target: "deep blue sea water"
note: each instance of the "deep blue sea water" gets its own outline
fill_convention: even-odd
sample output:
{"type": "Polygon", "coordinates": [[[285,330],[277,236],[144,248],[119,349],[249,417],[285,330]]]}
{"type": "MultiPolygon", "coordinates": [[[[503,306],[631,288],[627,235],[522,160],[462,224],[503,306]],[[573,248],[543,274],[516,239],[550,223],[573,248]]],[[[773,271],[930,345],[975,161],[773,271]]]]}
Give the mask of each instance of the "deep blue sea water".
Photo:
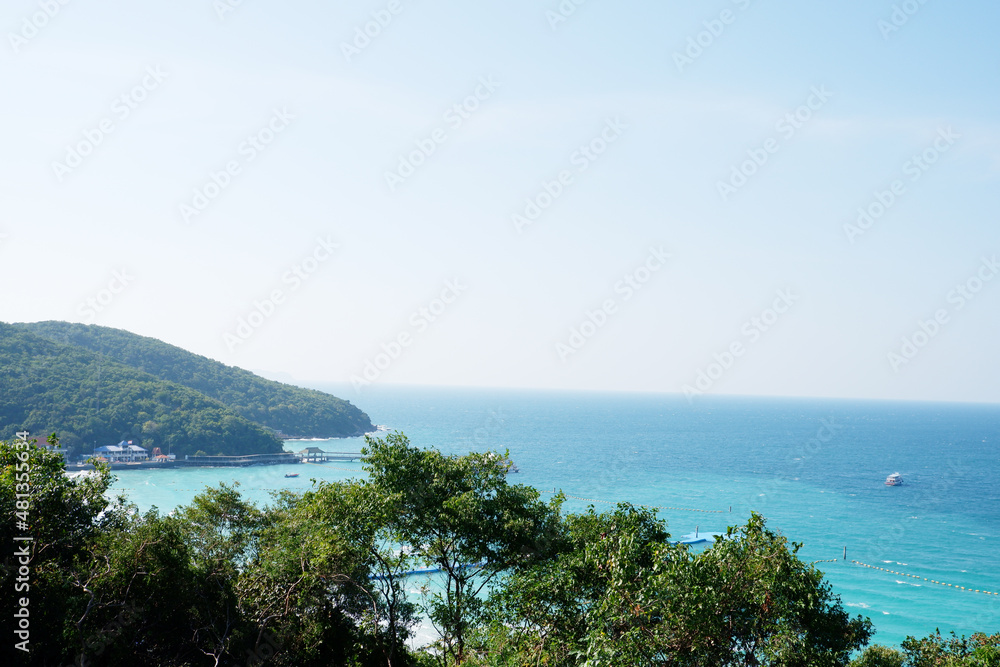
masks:
{"type": "MultiPolygon", "coordinates": [[[[507,449],[521,472],[510,479],[551,493],[555,488],[581,498],[723,512],[660,511],[675,537],[694,531],[717,531],[745,521],[752,509],[767,517],[769,525],[803,546],[799,555],[806,561],[840,559],[819,565],[850,612],[870,616],[877,630],[876,642],[897,644],[907,635],[923,636],[939,628],[944,632],[1000,631],[1000,597],[932,584],[923,577],[973,589],[1000,592],[1000,405],[717,397],[703,397],[691,404],[681,396],[372,386],[356,397],[345,386],[318,386],[350,399],[378,423],[406,433],[414,444],[453,453],[507,449]],[[915,575],[916,579],[853,565],[851,559],[915,575]],[[884,478],[899,471],[906,483],[899,487],[885,487],[884,478]]],[[[250,497],[266,503],[269,488],[308,488],[311,478],[342,479],[361,474],[359,464],[122,472],[118,483],[142,509],[155,505],[165,511],[186,502],[206,484],[236,480],[250,497]],[[283,478],[290,469],[300,473],[299,479],[283,478]]],[[[327,450],[360,451],[360,438],[317,442],[327,450]]],[[[583,510],[588,502],[570,498],[567,510],[583,510]]]]}

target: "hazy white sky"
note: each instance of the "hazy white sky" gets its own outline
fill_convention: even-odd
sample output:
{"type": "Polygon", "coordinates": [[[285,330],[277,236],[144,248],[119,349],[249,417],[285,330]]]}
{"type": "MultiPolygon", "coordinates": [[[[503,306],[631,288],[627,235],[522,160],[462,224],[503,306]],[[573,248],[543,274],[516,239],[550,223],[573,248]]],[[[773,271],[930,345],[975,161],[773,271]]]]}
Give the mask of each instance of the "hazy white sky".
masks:
{"type": "Polygon", "coordinates": [[[748,0],[650,2],[591,0],[478,3],[449,1],[183,0],[150,4],[115,0],[7,0],[0,11],[0,84],[4,94],[0,173],[0,256],[6,267],[2,320],[79,320],[135,331],[240,367],[287,374],[304,382],[372,382],[653,391],[1000,401],[1000,289],[999,268],[1000,86],[1000,6],[988,1],[842,0],[836,3],[748,0]]]}

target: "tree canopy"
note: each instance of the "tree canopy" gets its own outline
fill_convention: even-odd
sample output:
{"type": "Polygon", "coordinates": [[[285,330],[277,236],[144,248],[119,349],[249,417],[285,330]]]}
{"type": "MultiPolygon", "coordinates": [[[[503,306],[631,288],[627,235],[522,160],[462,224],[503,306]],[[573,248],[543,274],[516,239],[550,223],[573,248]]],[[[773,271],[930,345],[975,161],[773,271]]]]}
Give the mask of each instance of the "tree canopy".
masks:
{"type": "Polygon", "coordinates": [[[10,437],[17,431],[58,432],[65,447],[77,453],[91,452],[94,447],[130,440],[149,449],[157,446],[180,456],[202,450],[212,454],[275,453],[284,449],[276,432],[321,437],[356,435],[373,428],[367,416],[351,404],[330,395],[268,381],[240,369],[231,368],[149,338],[102,327],[50,322],[0,326],[0,437],[10,437]]]}
{"type": "Polygon", "coordinates": [[[937,629],[933,635],[923,638],[908,637],[902,644],[900,650],[877,644],[866,649],[864,653],[851,663],[850,667],[994,667],[1000,664],[1000,633],[989,635],[982,633],[975,633],[969,638],[956,636],[954,632],[945,638],[937,629]]]}

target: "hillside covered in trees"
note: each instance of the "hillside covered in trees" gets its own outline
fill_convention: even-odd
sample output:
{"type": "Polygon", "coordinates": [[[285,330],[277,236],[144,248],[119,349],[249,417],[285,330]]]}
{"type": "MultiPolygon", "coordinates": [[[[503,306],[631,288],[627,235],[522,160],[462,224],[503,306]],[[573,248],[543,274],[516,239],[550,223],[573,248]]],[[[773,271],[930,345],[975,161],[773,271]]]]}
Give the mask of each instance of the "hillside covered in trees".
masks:
{"type": "Polygon", "coordinates": [[[357,435],[374,429],[367,416],[353,405],[334,396],[266,380],[241,369],[232,368],[150,338],[103,327],[48,322],[35,324],[0,325],[0,437],[10,437],[20,429],[37,434],[58,432],[64,445],[77,453],[125,439],[181,455],[202,450],[210,454],[268,453],[282,451],[281,434],[320,437],[357,435]]]}
{"type": "Polygon", "coordinates": [[[302,388],[265,379],[243,369],[232,367],[155,339],[112,328],[64,322],[48,321],[13,326],[60,343],[79,346],[163,380],[180,384],[221,402],[241,416],[286,436],[295,437],[335,437],[358,436],[373,431],[374,427],[366,414],[349,402],[320,391],[302,388]]]}

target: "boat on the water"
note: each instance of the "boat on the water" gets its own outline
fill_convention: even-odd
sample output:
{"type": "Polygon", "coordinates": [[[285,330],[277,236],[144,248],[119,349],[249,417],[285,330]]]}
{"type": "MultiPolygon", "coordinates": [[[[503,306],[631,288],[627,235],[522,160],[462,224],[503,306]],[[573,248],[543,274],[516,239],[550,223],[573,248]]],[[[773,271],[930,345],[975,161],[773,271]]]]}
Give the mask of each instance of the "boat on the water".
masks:
{"type": "Polygon", "coordinates": [[[903,484],[902,478],[898,472],[889,475],[885,481],[886,486],[898,486],[903,484]]]}
{"type": "Polygon", "coordinates": [[[287,473],[283,476],[286,478],[294,478],[299,476],[299,473],[287,473]]]}

